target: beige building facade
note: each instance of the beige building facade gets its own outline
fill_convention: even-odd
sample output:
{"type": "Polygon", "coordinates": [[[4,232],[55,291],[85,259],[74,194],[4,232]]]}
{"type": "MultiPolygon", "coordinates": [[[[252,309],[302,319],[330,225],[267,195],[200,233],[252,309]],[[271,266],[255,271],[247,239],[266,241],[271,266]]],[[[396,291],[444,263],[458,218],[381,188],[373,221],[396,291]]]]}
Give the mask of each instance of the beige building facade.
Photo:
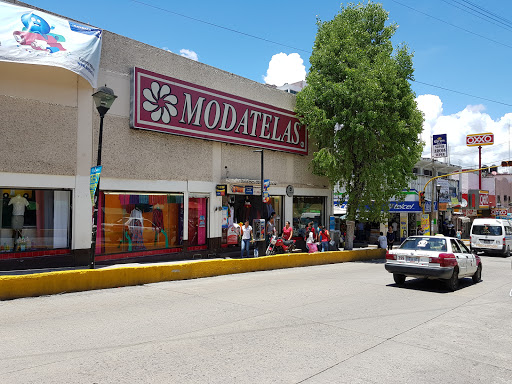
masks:
{"type": "MultiPolygon", "coordinates": [[[[130,114],[133,110],[134,67],[199,87],[202,92],[218,92],[225,96],[264,108],[274,108],[284,115],[292,115],[296,96],[276,89],[104,30],[98,85],[107,85],[118,97],[104,118],[99,225],[96,253],[97,261],[128,260],[147,258],[182,258],[198,253],[205,256],[237,248],[230,233],[236,223],[246,219],[265,218],[275,211],[278,228],[290,220],[297,234],[310,219],[325,225],[332,213],[333,202],[332,191],[326,179],[313,175],[309,166],[314,145],[306,142],[307,155],[298,154],[257,145],[254,141],[231,143],[218,139],[213,140],[131,127],[130,114]],[[260,154],[257,149],[264,150],[264,178],[270,180],[268,205],[260,207],[260,154]]],[[[90,170],[96,163],[100,119],[91,95],[96,91],[85,79],[66,69],[48,66],[0,62],[0,132],[0,187],[3,197],[0,239],[0,262],[22,263],[37,258],[42,266],[49,257],[59,257],[65,264],[86,265],[91,242],[92,208],[90,189],[90,170]]]]}

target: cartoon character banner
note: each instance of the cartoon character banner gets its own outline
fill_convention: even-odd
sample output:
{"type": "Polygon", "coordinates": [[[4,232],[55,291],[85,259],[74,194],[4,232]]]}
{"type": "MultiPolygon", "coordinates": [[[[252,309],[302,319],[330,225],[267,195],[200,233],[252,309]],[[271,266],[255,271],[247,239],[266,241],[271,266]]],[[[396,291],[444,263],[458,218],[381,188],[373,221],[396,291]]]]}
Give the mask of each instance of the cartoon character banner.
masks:
{"type": "Polygon", "coordinates": [[[0,61],[45,65],[61,67],[76,73],[86,79],[92,87],[96,87],[100,60],[102,37],[102,30],[73,22],[42,12],[31,9],[0,2],[0,61]]]}

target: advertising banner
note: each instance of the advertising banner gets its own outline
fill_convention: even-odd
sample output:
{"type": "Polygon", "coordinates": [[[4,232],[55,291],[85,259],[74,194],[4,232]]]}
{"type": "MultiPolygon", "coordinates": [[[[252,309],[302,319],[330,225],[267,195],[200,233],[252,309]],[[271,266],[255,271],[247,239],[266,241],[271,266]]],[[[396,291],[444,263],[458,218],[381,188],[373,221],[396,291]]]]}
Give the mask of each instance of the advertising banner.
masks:
{"type": "Polygon", "coordinates": [[[401,212],[403,213],[400,213],[400,230],[399,237],[400,239],[404,239],[407,238],[408,234],[408,215],[409,214],[401,212]]]}
{"type": "Polygon", "coordinates": [[[432,158],[439,158],[446,157],[448,156],[447,141],[447,135],[445,134],[437,134],[439,135],[435,135],[431,138],[433,139],[432,146],[432,158]]]}
{"type": "Polygon", "coordinates": [[[0,61],[45,65],[65,68],[79,75],[88,81],[92,87],[96,88],[100,61],[102,38],[102,30],[67,20],[44,12],[0,2],[0,61]]]}
{"type": "Polygon", "coordinates": [[[304,155],[308,153],[308,140],[305,127],[300,124],[294,112],[194,84],[138,68],[134,68],[132,75],[130,122],[132,128],[142,129],[203,139],[275,150],[304,155]]]}
{"type": "Polygon", "coordinates": [[[263,201],[264,203],[268,203],[270,199],[269,198],[269,194],[268,190],[270,185],[270,180],[266,179],[265,179],[263,183],[263,201]]]}
{"type": "Polygon", "coordinates": [[[227,206],[223,206],[222,209],[222,228],[228,228],[228,208],[227,206]]]}
{"type": "Polygon", "coordinates": [[[429,219],[429,215],[427,214],[422,214],[421,217],[421,228],[423,232],[423,234],[429,236],[430,234],[429,219]]]}
{"type": "Polygon", "coordinates": [[[92,204],[94,205],[94,198],[99,181],[102,168],[101,164],[100,166],[92,167],[90,173],[90,191],[92,204]]]}

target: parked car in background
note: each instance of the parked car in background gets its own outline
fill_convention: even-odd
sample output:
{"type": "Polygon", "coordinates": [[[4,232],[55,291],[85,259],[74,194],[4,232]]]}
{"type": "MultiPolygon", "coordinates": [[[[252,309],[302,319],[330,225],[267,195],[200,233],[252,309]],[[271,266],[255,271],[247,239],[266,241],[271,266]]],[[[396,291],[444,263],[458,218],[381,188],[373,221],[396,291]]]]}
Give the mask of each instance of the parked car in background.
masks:
{"type": "Polygon", "coordinates": [[[459,278],[471,277],[474,283],[478,283],[481,279],[482,267],[481,259],[467,248],[462,241],[455,238],[442,236],[420,236],[409,236],[398,248],[387,252],[385,269],[392,274],[396,284],[403,285],[407,277],[438,279],[444,280],[450,290],[455,291],[459,286],[459,278]]]}
{"type": "Polygon", "coordinates": [[[505,257],[509,257],[512,249],[512,226],[508,220],[504,220],[489,218],[478,218],[473,221],[470,233],[470,246],[472,251],[493,254],[499,254],[505,257]]]}

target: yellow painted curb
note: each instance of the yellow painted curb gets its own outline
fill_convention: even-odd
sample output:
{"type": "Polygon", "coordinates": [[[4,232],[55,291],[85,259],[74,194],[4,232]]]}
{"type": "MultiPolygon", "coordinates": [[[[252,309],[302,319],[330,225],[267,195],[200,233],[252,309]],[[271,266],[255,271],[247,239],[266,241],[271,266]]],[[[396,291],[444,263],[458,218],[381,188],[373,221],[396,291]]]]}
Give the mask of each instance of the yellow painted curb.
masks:
{"type": "Polygon", "coordinates": [[[37,274],[0,276],[0,300],[72,292],[128,286],[167,281],[180,280],[249,272],[316,265],[365,260],[380,259],[385,257],[385,249],[360,249],[359,250],[345,251],[320,252],[311,254],[305,253],[276,255],[245,259],[220,259],[171,264],[128,267],[119,266],[115,268],[101,269],[90,269],[41,273],[37,274]]]}

